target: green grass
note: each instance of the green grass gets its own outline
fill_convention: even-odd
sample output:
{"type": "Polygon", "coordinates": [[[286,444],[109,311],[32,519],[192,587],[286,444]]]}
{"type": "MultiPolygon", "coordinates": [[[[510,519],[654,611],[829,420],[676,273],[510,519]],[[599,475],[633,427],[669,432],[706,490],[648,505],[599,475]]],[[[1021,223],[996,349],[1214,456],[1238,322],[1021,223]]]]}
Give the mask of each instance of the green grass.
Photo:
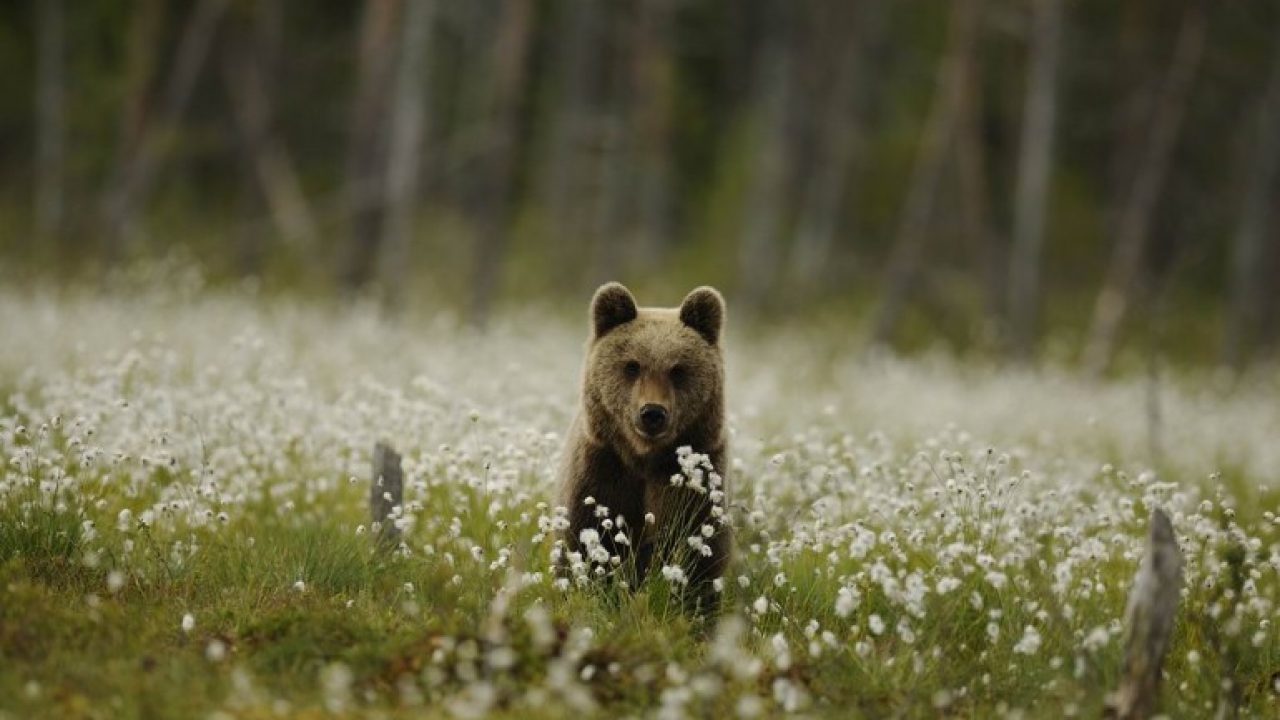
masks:
{"type": "MultiPolygon", "coordinates": [[[[694,668],[707,663],[707,643],[696,619],[684,615],[664,584],[653,579],[637,594],[599,589],[564,594],[540,589],[519,593],[497,631],[489,615],[497,574],[416,557],[399,558],[338,522],[286,524],[267,514],[243,518],[178,563],[143,533],[135,535],[137,557],[123,586],[112,593],[103,567],[87,568],[76,558],[82,544],[74,512],[37,511],[20,520],[8,505],[0,529],[0,699],[15,718],[51,714],[68,717],[190,717],[221,707],[244,717],[268,716],[276,706],[299,716],[329,712],[317,678],[335,662],[351,670],[352,711],[382,710],[393,716],[419,716],[423,707],[401,703],[400,677],[425,678],[426,715],[443,714],[443,702],[486,671],[478,660],[470,672],[449,668],[424,675],[441,649],[472,643],[477,654],[507,642],[517,655],[512,669],[491,675],[494,687],[513,698],[545,679],[558,649],[536,647],[519,617],[536,602],[547,608],[561,646],[571,628],[592,627],[597,634],[592,648],[571,663],[576,676],[592,665],[597,673],[584,683],[599,707],[624,714],[650,706],[671,662],[694,668]],[[227,649],[225,659],[210,660],[209,646],[219,643],[227,649]],[[190,634],[179,627],[185,612],[197,618],[190,634]],[[246,694],[235,678],[251,678],[255,693],[246,694]],[[293,589],[297,578],[306,578],[305,590],[293,589]]],[[[820,655],[808,656],[804,630],[789,618],[812,618],[825,628],[842,626],[830,603],[843,575],[861,570],[855,562],[831,567],[818,552],[799,552],[779,566],[791,581],[779,592],[768,569],[748,550],[737,564],[753,578],[747,589],[730,582],[728,607],[748,606],[762,592],[779,605],[758,622],[748,644],[767,657],[772,634],[798,638],[789,667],[768,669],[749,683],[768,697],[774,677],[798,679],[818,701],[810,710],[826,716],[929,715],[947,688],[969,687],[967,695],[950,698],[948,714],[981,717],[997,706],[1023,707],[1045,718],[1072,704],[1084,716],[1097,716],[1103,699],[1094,689],[1114,681],[1119,669],[1118,641],[1084,661],[1078,678],[1059,672],[1043,660],[1021,659],[986,636],[990,609],[999,608],[1002,638],[1035,621],[1023,599],[1052,599],[1052,577],[1033,568],[1002,591],[971,581],[926,603],[926,621],[910,617],[865,579],[856,619],[878,614],[890,630],[877,639],[862,631],[872,648],[861,656],[843,632],[835,647],[820,643],[820,655]],[[910,645],[892,631],[904,617],[916,628],[910,645]],[[970,599],[975,593],[984,598],[981,610],[970,599]]],[[[1041,655],[1073,663],[1077,641],[1068,628],[1084,628],[1118,614],[1133,564],[1115,561],[1096,570],[1107,591],[1079,605],[1079,615],[1044,636],[1041,655]]],[[[1205,668],[1225,661],[1194,618],[1211,602],[1193,593],[1171,654],[1171,676],[1195,681],[1202,695],[1212,696],[1211,682],[1182,660],[1191,648],[1199,648],[1205,668]]],[[[1274,635],[1268,647],[1233,657],[1249,706],[1260,711],[1274,701],[1265,684],[1279,657],[1274,635]]],[[[734,713],[731,693],[697,703],[698,714],[734,713]]],[[[1047,564],[1064,550],[1047,538],[1037,552],[1047,564]]],[[[510,716],[527,716],[530,707],[511,707],[510,716]]],[[[479,534],[486,529],[473,519],[466,530],[479,534]]]]}

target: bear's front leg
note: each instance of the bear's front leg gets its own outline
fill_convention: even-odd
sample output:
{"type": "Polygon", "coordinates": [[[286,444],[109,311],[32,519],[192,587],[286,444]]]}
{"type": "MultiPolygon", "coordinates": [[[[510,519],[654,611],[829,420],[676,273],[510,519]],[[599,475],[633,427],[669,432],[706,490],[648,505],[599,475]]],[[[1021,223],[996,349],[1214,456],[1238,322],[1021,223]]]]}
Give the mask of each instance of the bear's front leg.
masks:
{"type": "Polygon", "coordinates": [[[639,482],[631,477],[617,457],[603,448],[585,448],[571,459],[567,468],[562,501],[568,511],[569,528],[564,539],[567,553],[579,553],[591,577],[621,577],[629,587],[636,587],[643,578],[635,551],[644,525],[643,512],[643,489],[639,482]]]}
{"type": "Polygon", "coordinates": [[[707,618],[718,613],[720,595],[715,583],[727,570],[731,555],[732,542],[730,527],[719,520],[712,511],[713,505],[707,495],[687,488],[655,485],[649,494],[650,510],[658,516],[658,526],[655,533],[657,549],[654,563],[678,565],[683,571],[687,584],[683,591],[684,603],[688,609],[707,618]]]}
{"type": "Polygon", "coordinates": [[[713,618],[718,614],[723,587],[723,578],[728,569],[732,543],[731,532],[728,526],[716,524],[716,534],[705,542],[706,547],[710,548],[710,555],[699,553],[693,557],[690,563],[691,570],[689,574],[690,584],[686,604],[696,613],[708,618],[713,618]],[[721,588],[716,587],[717,581],[721,582],[721,588]]]}
{"type": "Polygon", "coordinates": [[[689,582],[685,598],[685,605],[696,614],[709,618],[718,615],[722,587],[717,589],[717,583],[727,571],[731,555],[731,532],[729,527],[714,520],[711,515],[709,502],[696,515],[691,523],[686,524],[684,537],[699,537],[701,542],[691,543],[685,564],[686,574],[689,582]],[[713,534],[707,536],[708,528],[713,534]]]}

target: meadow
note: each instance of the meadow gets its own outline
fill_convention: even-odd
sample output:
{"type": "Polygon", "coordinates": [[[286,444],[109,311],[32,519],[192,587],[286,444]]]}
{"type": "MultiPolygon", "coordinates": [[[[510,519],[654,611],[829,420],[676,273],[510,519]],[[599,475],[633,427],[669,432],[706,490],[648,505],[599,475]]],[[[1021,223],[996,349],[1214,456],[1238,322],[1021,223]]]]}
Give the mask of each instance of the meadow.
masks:
{"type": "Polygon", "coordinates": [[[559,583],[552,569],[557,454],[575,405],[586,322],[528,310],[501,315],[483,335],[444,315],[387,320],[371,306],[348,307],[206,289],[178,277],[168,288],[92,294],[50,287],[0,290],[0,717],[760,717],[1098,717],[1121,669],[1126,595],[1143,551],[1151,508],[1168,511],[1185,556],[1185,587],[1163,685],[1162,710],[1174,718],[1208,717],[1237,704],[1242,717],[1280,717],[1280,388],[1274,371],[1239,380],[1204,370],[1164,373],[1154,391],[1145,376],[1090,382],[1067,368],[1031,369],[932,355],[903,359],[857,351],[851,329],[795,327],[748,333],[729,322],[728,352],[732,466],[725,469],[737,556],[722,586],[724,615],[712,626],[682,613],[678,579],[656,572],[633,594],[591,581],[559,583]],[[404,455],[405,491],[399,547],[379,547],[368,509],[372,447],[386,439],[404,455]]]}

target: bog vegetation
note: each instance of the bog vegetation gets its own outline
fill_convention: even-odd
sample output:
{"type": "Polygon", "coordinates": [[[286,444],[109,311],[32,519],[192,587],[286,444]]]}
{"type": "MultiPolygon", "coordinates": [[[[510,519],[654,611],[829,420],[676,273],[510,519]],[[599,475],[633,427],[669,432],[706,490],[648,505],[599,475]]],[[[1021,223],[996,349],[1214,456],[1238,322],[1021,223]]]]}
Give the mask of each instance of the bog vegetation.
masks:
{"type": "Polygon", "coordinates": [[[534,313],[500,315],[485,335],[445,319],[386,320],[370,307],[345,308],[216,292],[190,293],[172,276],[167,289],[89,295],[69,290],[0,290],[0,640],[0,716],[194,716],[591,717],[950,716],[1096,717],[1119,672],[1125,597],[1142,552],[1150,509],[1168,511],[1186,558],[1186,582],[1163,687],[1163,710],[1173,717],[1202,717],[1237,706],[1245,717],[1274,717],[1280,709],[1280,634],[1274,621],[1280,590],[1280,407],[1273,378],[1223,386],[1211,377],[1093,382],[1052,368],[1035,371],[926,358],[906,360],[849,353],[826,333],[797,330],[729,337],[731,452],[729,509],[738,555],[723,583],[723,617],[710,627],[681,612],[679,576],[655,571],[634,594],[592,579],[559,584],[549,564],[557,521],[554,468],[573,402],[585,323],[561,324],[534,313]],[[405,454],[400,545],[378,549],[368,511],[371,449],[384,438],[405,454]]]}

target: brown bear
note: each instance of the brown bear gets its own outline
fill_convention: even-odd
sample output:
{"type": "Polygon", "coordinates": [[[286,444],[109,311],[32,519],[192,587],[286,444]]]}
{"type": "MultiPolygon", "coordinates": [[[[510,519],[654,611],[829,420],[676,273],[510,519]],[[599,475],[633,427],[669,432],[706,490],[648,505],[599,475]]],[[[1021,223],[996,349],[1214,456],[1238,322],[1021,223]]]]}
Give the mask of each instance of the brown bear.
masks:
{"type": "Polygon", "coordinates": [[[590,304],[591,335],[587,344],[579,411],[569,431],[563,459],[561,502],[568,512],[568,524],[557,554],[581,578],[591,574],[621,578],[628,585],[638,586],[652,565],[661,565],[667,581],[681,587],[687,602],[705,612],[714,612],[721,578],[729,559],[731,540],[725,511],[726,444],[723,353],[720,340],[726,312],[723,298],[713,287],[699,287],[688,294],[678,308],[639,308],[627,288],[616,282],[599,287],[590,304]]]}

